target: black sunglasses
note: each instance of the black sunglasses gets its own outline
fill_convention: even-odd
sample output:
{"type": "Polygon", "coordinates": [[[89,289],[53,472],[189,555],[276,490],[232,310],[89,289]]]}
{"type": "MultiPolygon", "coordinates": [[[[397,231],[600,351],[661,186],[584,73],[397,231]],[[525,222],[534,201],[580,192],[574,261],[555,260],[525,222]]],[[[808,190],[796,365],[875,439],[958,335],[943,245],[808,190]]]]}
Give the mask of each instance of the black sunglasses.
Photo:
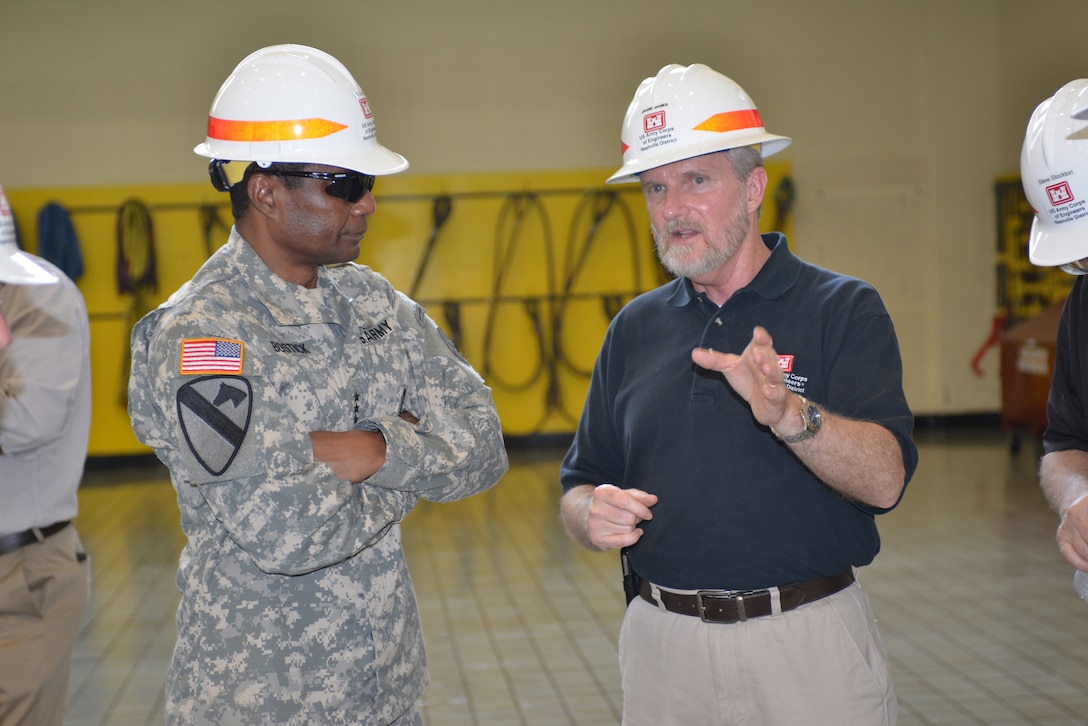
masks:
{"type": "Polygon", "coordinates": [[[346,201],[352,204],[357,203],[362,197],[373,189],[376,180],[375,176],[352,171],[332,173],[328,172],[286,170],[275,169],[268,172],[276,175],[319,179],[331,181],[323,190],[329,195],[346,201]]]}

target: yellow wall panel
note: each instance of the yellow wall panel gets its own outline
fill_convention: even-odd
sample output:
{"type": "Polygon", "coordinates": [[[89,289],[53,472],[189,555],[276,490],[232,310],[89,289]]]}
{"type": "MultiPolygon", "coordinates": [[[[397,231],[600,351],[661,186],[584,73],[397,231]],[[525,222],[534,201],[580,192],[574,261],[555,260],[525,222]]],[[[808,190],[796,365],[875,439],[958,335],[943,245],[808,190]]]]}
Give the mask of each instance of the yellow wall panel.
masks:
{"type": "MultiPolygon", "coordinates": [[[[378,209],[371,221],[359,260],[383,273],[396,286],[419,300],[491,385],[507,438],[572,433],[584,400],[590,370],[606,327],[619,306],[668,278],[657,262],[638,185],[603,186],[612,169],[566,171],[429,176],[404,175],[380,178],[375,193],[378,209]]],[[[231,221],[227,196],[200,184],[180,185],[6,190],[28,250],[37,249],[37,213],[47,202],[58,202],[70,212],[84,259],[85,274],[77,281],[87,302],[92,332],[93,422],[89,453],[92,457],[150,453],[133,436],[124,404],[129,335],[136,316],[161,302],[193,275],[209,254],[225,242],[231,221]],[[142,299],[118,291],[119,209],[128,200],[140,200],[150,215],[158,288],[142,299]]],[[[786,164],[768,164],[770,183],[761,225],[790,231],[789,204],[777,205],[775,195],[788,175],[786,164]]]]}

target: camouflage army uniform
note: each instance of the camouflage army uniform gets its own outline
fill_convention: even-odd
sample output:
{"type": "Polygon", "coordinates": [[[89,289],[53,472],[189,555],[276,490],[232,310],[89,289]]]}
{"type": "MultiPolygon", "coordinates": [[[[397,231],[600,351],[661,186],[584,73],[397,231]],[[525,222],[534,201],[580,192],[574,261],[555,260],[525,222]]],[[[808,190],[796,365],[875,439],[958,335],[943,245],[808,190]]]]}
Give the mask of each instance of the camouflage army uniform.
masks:
{"type": "Polygon", "coordinates": [[[234,230],[229,240],[178,293],[140,321],[133,332],[129,410],[135,432],[170,469],[187,539],[176,580],[182,596],[177,618],[178,639],[167,677],[167,712],[170,723],[251,724],[387,724],[411,708],[428,682],[419,615],[401,544],[400,523],[420,498],[450,502],[493,486],[507,468],[507,458],[489,389],[421,309],[371,269],[353,264],[321,268],[315,290],[287,283],[273,273],[234,230]],[[308,431],[381,430],[388,445],[385,466],[361,485],[337,480],[330,467],[314,460],[308,431]],[[404,409],[421,419],[414,425],[397,415],[404,409]]]}

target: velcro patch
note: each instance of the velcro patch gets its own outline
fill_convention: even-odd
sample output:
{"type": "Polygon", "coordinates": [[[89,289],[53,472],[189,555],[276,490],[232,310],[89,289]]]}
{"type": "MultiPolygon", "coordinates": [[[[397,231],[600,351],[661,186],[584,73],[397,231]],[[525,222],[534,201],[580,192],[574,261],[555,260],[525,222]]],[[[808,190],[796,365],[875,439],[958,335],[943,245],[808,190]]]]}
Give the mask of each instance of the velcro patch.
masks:
{"type": "Polygon", "coordinates": [[[199,338],[195,339],[183,339],[181,343],[180,375],[217,373],[226,374],[240,374],[243,370],[244,346],[243,341],[217,338],[199,338]]]}
{"type": "Polygon", "coordinates": [[[194,380],[181,387],[177,393],[177,408],[181,426],[190,449],[201,465],[213,476],[218,476],[227,470],[240,449],[247,433],[252,411],[252,387],[247,379],[235,376],[212,376],[194,380]]]}

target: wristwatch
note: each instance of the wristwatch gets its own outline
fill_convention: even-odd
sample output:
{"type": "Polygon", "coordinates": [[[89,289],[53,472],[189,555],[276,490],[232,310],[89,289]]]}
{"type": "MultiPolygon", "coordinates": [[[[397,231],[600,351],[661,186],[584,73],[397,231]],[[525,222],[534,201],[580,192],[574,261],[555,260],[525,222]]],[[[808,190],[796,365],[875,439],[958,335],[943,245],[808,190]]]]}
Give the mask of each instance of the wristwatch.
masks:
{"type": "Polygon", "coordinates": [[[771,426],[771,431],[778,439],[785,443],[790,444],[801,442],[816,436],[822,425],[821,414],[817,406],[809,401],[804,396],[800,396],[800,412],[803,428],[799,433],[791,436],[783,436],[771,426]]]}

